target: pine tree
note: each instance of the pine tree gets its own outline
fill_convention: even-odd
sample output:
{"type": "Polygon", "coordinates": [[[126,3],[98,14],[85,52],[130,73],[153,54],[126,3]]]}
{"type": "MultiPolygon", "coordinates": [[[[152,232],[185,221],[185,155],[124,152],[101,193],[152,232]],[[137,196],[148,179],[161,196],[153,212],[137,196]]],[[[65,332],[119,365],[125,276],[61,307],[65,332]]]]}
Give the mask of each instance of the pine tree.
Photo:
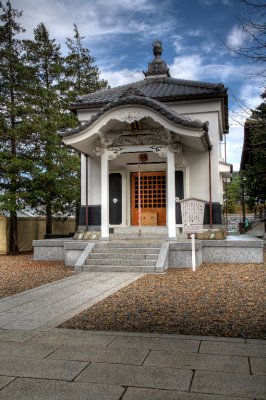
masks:
{"type": "Polygon", "coordinates": [[[23,52],[23,46],[21,41],[15,36],[25,31],[17,21],[21,17],[22,12],[12,8],[10,1],[7,1],[5,6],[0,1],[0,9],[1,13],[0,18],[1,23],[0,28],[0,129],[0,209],[9,213],[10,217],[9,238],[9,253],[14,254],[18,253],[17,224],[17,211],[25,207],[28,195],[28,186],[30,182],[29,175],[32,168],[30,137],[26,128],[27,124],[27,117],[30,94],[28,90],[28,84],[31,79],[31,70],[25,67],[22,60],[23,52]]]}
{"type": "MultiPolygon", "coordinates": [[[[74,33],[73,38],[66,38],[66,44],[68,49],[68,53],[65,59],[65,78],[63,84],[65,92],[65,97],[64,99],[66,108],[71,107],[71,102],[76,100],[77,96],[94,92],[109,87],[107,81],[100,78],[100,73],[99,69],[95,64],[96,59],[90,55],[90,50],[83,46],[83,42],[85,38],[80,35],[77,25],[74,23],[74,33]]],[[[76,219],[78,222],[79,216],[80,197],[78,200],[79,203],[76,208],[76,219]]]]}
{"type": "Polygon", "coordinates": [[[253,111],[250,119],[246,123],[246,127],[244,149],[244,157],[241,161],[242,176],[244,184],[245,196],[249,206],[262,202],[265,203],[266,199],[266,124],[266,104],[262,103],[253,111]]]}
{"type": "Polygon", "coordinates": [[[90,55],[90,50],[83,46],[83,41],[85,37],[80,36],[77,25],[74,23],[74,38],[67,38],[66,42],[69,52],[65,59],[66,73],[66,80],[65,82],[67,90],[68,99],[70,102],[76,99],[77,96],[94,92],[108,87],[108,83],[106,80],[100,79],[100,73],[99,69],[95,64],[96,59],[90,55]]]}
{"type": "Polygon", "coordinates": [[[74,152],[62,145],[57,132],[65,128],[76,124],[76,120],[74,116],[64,108],[62,88],[62,82],[64,74],[64,60],[61,54],[60,46],[56,44],[55,39],[51,39],[48,31],[44,24],[40,23],[34,31],[34,40],[25,42],[27,54],[27,63],[35,72],[35,79],[31,82],[33,107],[30,116],[32,129],[34,129],[36,139],[34,144],[35,156],[35,167],[32,176],[32,193],[31,203],[39,212],[46,215],[46,234],[52,234],[52,220],[53,214],[65,214],[73,211],[75,200],[78,195],[79,189],[78,173],[79,169],[79,161],[77,156],[74,152]]]}

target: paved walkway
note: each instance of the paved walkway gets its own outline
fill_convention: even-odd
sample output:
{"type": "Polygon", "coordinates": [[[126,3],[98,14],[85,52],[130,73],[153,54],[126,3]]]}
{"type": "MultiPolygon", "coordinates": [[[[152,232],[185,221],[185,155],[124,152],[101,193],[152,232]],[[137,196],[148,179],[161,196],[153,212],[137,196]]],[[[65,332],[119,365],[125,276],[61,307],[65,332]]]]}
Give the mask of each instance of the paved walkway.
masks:
{"type": "Polygon", "coordinates": [[[236,338],[226,338],[193,336],[84,331],[54,328],[59,323],[138,278],[139,274],[101,273],[82,273],[77,276],[69,278],[0,300],[0,366],[0,400],[7,400],[174,400],[259,400],[266,399],[266,341],[236,338]]]}
{"type": "Polygon", "coordinates": [[[82,273],[35,288],[0,300],[0,328],[9,329],[32,330],[49,330],[55,327],[96,303],[142,276],[144,274],[136,273],[94,272],[89,273],[82,273]]]}

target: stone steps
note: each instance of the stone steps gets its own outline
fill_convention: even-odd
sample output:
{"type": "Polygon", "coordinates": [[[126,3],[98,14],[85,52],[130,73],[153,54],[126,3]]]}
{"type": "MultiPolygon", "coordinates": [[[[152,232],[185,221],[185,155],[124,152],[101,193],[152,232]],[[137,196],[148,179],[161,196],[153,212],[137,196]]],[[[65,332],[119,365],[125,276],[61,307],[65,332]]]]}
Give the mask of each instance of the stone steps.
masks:
{"type": "MultiPolygon", "coordinates": [[[[168,240],[168,228],[165,226],[143,226],[140,228],[137,226],[132,226],[128,227],[114,227],[114,233],[110,234],[110,240],[118,240],[122,239],[133,240],[153,240],[164,241],[168,240]]],[[[177,233],[177,240],[184,239],[187,235],[179,233],[179,227],[176,231],[177,233]]]]}
{"type": "Polygon", "coordinates": [[[84,271],[97,272],[130,272],[151,273],[163,273],[166,271],[165,270],[161,268],[157,268],[154,266],[140,266],[136,265],[132,266],[126,265],[128,266],[109,265],[111,266],[103,265],[84,265],[83,269],[84,271]]]}
{"type": "Polygon", "coordinates": [[[112,252],[106,253],[108,252],[100,253],[96,253],[92,252],[90,255],[90,260],[97,259],[106,259],[106,255],[108,254],[108,258],[114,260],[119,260],[117,259],[125,260],[129,259],[138,260],[156,260],[157,262],[158,256],[158,252],[154,253],[154,249],[149,249],[147,250],[153,251],[153,253],[145,253],[145,249],[141,249],[142,251],[141,255],[140,253],[136,254],[132,253],[120,254],[122,253],[118,251],[116,252],[112,252]]]}
{"type": "Polygon", "coordinates": [[[106,258],[101,259],[97,259],[89,258],[89,260],[87,260],[85,265],[92,265],[90,264],[97,265],[104,265],[108,266],[110,265],[117,266],[136,266],[134,265],[141,266],[153,266],[156,264],[157,258],[150,260],[142,259],[144,260],[138,259],[130,259],[122,258],[114,259],[110,259],[106,257],[106,258]]]}
{"type": "Polygon", "coordinates": [[[159,240],[163,241],[168,239],[168,235],[166,234],[149,233],[147,232],[140,235],[138,233],[132,232],[133,233],[129,232],[125,233],[115,233],[110,235],[110,239],[113,240],[126,239],[130,240],[135,239],[140,239],[140,240],[144,239],[148,239],[159,240]]]}
{"type": "Polygon", "coordinates": [[[107,271],[120,272],[124,271],[131,272],[164,272],[163,267],[158,267],[157,263],[161,248],[163,242],[149,241],[144,242],[142,241],[109,241],[107,242],[100,242],[96,243],[91,253],[90,253],[83,266],[83,270],[100,272],[107,271]]]}
{"type": "MultiPolygon", "coordinates": [[[[132,255],[130,254],[136,255],[136,251],[137,251],[137,255],[142,255],[157,254],[160,249],[160,247],[156,248],[152,247],[148,248],[142,248],[144,247],[140,248],[135,248],[127,249],[126,254],[128,255],[132,255]]],[[[97,249],[97,253],[95,250],[91,253],[91,255],[96,254],[105,254],[107,253],[111,255],[112,254],[116,255],[117,254],[121,255],[121,251],[123,251],[124,247],[118,247],[104,248],[102,247],[101,249],[97,249]]]]}

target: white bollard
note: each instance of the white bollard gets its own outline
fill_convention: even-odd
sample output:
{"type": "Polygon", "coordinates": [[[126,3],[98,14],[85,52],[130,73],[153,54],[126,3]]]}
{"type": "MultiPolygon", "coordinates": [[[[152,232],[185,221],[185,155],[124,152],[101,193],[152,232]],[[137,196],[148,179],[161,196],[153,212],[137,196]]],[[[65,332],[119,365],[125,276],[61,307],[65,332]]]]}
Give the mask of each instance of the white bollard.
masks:
{"type": "Polygon", "coordinates": [[[195,233],[191,234],[192,251],[192,270],[195,271],[196,271],[196,261],[195,246],[195,234],[193,234],[195,233]]]}

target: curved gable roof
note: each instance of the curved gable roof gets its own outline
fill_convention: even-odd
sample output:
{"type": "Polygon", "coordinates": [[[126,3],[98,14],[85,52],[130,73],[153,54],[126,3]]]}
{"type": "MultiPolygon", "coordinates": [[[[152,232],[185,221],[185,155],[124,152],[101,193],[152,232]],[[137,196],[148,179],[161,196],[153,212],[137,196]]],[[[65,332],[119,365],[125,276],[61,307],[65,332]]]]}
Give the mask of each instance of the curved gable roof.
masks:
{"type": "Polygon", "coordinates": [[[96,114],[92,116],[90,120],[83,122],[79,127],[75,128],[71,128],[59,133],[63,137],[74,135],[81,132],[85,130],[107,112],[120,106],[133,105],[140,106],[144,106],[149,108],[159,113],[170,121],[176,124],[184,127],[201,129],[207,131],[208,129],[208,122],[203,123],[198,120],[193,120],[187,117],[185,117],[173,111],[171,108],[164,104],[150,98],[143,96],[137,94],[139,94],[137,90],[135,91],[131,94],[127,91],[121,94],[114,100],[102,107],[96,114]]]}

